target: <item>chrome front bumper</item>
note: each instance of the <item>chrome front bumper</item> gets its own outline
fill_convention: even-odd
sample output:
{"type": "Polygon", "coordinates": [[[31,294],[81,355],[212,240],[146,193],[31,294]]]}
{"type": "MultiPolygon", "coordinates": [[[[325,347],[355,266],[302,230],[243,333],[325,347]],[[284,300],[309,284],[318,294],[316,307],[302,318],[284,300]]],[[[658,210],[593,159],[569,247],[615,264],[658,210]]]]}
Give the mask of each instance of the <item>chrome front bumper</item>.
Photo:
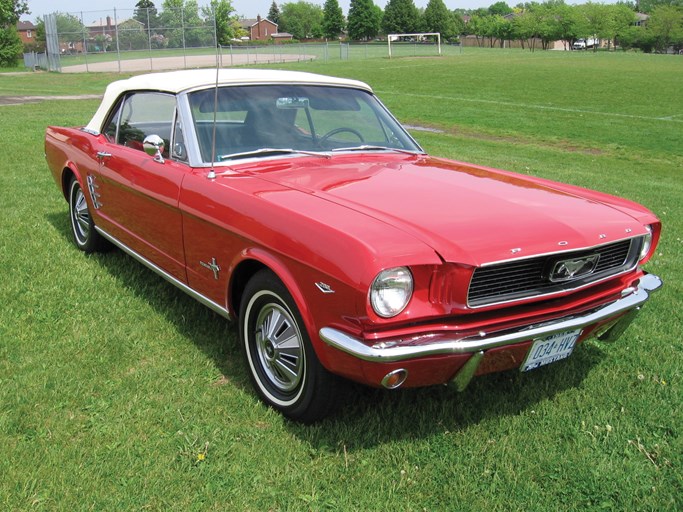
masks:
{"type": "Polygon", "coordinates": [[[494,348],[545,337],[560,332],[580,329],[619,316],[618,321],[597,335],[602,339],[613,340],[626,329],[644,303],[648,300],[650,294],[658,290],[662,285],[661,279],[653,274],[647,274],[639,280],[638,285],[623,290],[621,298],[582,315],[570,316],[538,324],[534,324],[510,331],[488,333],[481,331],[478,336],[450,339],[438,336],[438,341],[429,342],[438,335],[429,334],[408,339],[388,342],[380,342],[373,345],[368,345],[359,339],[336,329],[327,327],[320,329],[319,334],[322,340],[329,345],[365,361],[380,363],[396,362],[437,355],[474,354],[473,359],[480,359],[484,351],[494,348]]]}

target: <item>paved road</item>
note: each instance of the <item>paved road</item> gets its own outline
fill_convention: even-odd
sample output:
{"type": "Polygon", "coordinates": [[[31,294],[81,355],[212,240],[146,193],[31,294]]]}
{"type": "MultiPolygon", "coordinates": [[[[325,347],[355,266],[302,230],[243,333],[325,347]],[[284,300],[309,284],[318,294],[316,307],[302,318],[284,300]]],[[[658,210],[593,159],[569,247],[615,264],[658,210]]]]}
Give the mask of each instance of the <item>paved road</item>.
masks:
{"type": "MultiPolygon", "coordinates": [[[[107,72],[132,72],[169,70],[191,68],[197,68],[216,67],[216,57],[212,55],[191,55],[193,56],[162,57],[128,60],[101,62],[62,67],[62,73],[107,72]]],[[[311,60],[315,56],[279,54],[224,55],[222,57],[222,67],[261,63],[272,63],[288,61],[311,60]]]]}
{"type": "Polygon", "coordinates": [[[36,103],[41,101],[64,100],[93,99],[101,99],[103,95],[77,95],[55,96],[30,96],[13,95],[11,96],[0,96],[0,106],[17,105],[28,103],[36,103]]]}

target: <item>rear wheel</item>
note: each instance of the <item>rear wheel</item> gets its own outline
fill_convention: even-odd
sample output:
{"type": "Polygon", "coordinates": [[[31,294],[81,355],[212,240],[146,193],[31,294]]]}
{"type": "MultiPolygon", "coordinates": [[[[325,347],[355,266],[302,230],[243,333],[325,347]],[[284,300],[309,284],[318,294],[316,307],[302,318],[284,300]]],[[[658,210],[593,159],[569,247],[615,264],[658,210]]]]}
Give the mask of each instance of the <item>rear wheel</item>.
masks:
{"type": "Polygon", "coordinates": [[[81,250],[87,253],[90,253],[102,250],[106,247],[106,242],[95,229],[94,221],[92,219],[83,189],[76,177],[72,177],[69,186],[69,210],[70,222],[74,243],[81,250]]]}
{"type": "Polygon", "coordinates": [[[246,286],[240,313],[240,337],[252,383],[263,401],[293,420],[309,423],[320,419],[327,415],[336,405],[338,378],[328,372],[317,359],[299,312],[284,284],[271,271],[263,270],[253,276],[246,286]]]}

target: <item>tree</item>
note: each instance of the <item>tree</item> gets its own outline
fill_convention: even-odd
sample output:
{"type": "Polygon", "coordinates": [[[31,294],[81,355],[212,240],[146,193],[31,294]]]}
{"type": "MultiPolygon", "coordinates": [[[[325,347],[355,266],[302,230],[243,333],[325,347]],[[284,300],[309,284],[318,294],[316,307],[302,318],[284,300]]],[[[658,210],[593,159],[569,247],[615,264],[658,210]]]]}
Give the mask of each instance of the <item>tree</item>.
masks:
{"type": "Polygon", "coordinates": [[[536,36],[538,35],[540,24],[540,18],[531,8],[523,11],[520,15],[514,18],[513,25],[513,35],[520,41],[523,50],[526,41],[528,41],[530,51],[535,51],[535,46],[536,36]]]}
{"type": "Polygon", "coordinates": [[[634,24],[636,20],[635,12],[625,5],[622,4],[608,5],[609,15],[609,21],[606,30],[606,34],[615,47],[622,34],[627,33],[634,24]]]}
{"type": "Polygon", "coordinates": [[[10,27],[15,28],[17,22],[19,21],[22,14],[30,14],[26,0],[0,0],[0,28],[10,27]]]}
{"type": "Polygon", "coordinates": [[[562,31],[558,15],[558,7],[563,4],[562,0],[556,1],[550,0],[540,4],[533,5],[533,9],[539,21],[537,35],[541,40],[543,49],[548,50],[552,42],[561,39],[562,31]]]}
{"type": "Polygon", "coordinates": [[[323,17],[323,11],[320,6],[301,0],[295,3],[287,3],[283,4],[280,18],[280,22],[278,30],[290,33],[297,39],[309,39],[322,37],[323,33],[322,27],[323,17]]]}
{"type": "Polygon", "coordinates": [[[572,49],[574,43],[579,37],[579,35],[585,33],[586,29],[583,26],[584,21],[577,8],[563,3],[557,3],[554,9],[558,28],[557,32],[559,39],[563,41],[566,49],[572,49]]]}
{"type": "Polygon", "coordinates": [[[279,25],[280,16],[281,14],[279,9],[278,6],[274,0],[271,5],[268,13],[267,18],[268,19],[274,23],[279,25]]]}
{"type": "Polygon", "coordinates": [[[489,39],[489,46],[493,47],[498,43],[502,48],[504,45],[504,41],[512,39],[514,34],[513,25],[511,21],[500,15],[489,15],[481,16],[476,15],[471,18],[469,28],[477,38],[479,46],[482,46],[485,39],[489,39]]]}
{"type": "MultiPolygon", "coordinates": [[[[609,6],[605,4],[600,4],[589,1],[585,4],[579,5],[578,8],[583,18],[582,25],[584,32],[581,36],[587,38],[596,38],[609,37],[609,6]]],[[[593,46],[594,51],[597,51],[597,45],[593,46]]]]}
{"type": "Polygon", "coordinates": [[[382,28],[386,34],[397,33],[410,33],[418,31],[420,27],[420,18],[419,13],[413,1],[414,0],[389,0],[385,8],[382,23],[382,28]]]}
{"type": "Polygon", "coordinates": [[[154,3],[150,0],[139,0],[135,6],[133,18],[143,24],[146,29],[151,29],[157,27],[159,22],[158,17],[159,15],[154,3]]]}
{"type": "Polygon", "coordinates": [[[644,51],[646,50],[641,47],[642,35],[645,34],[645,28],[640,26],[632,26],[620,34],[618,43],[621,49],[626,50],[634,48],[640,48],[644,51]]]}
{"type": "Polygon", "coordinates": [[[119,49],[124,50],[139,50],[147,48],[149,43],[146,29],[138,22],[140,21],[130,19],[125,21],[119,25],[117,33],[118,33],[118,41],[119,49]]]}
{"type": "Polygon", "coordinates": [[[491,27],[491,36],[493,37],[494,41],[497,40],[501,48],[504,47],[504,42],[513,39],[514,32],[513,25],[511,20],[500,15],[492,16],[493,20],[494,20],[491,27]]]}
{"type": "Polygon", "coordinates": [[[442,0],[429,0],[423,15],[423,27],[426,32],[438,32],[446,40],[450,40],[460,35],[455,20],[455,15],[449,11],[442,0]]]}
{"type": "Polygon", "coordinates": [[[233,13],[235,12],[230,0],[211,0],[209,8],[203,8],[203,13],[205,20],[215,23],[217,44],[225,46],[229,45],[235,36],[234,26],[233,22],[235,18],[233,13]]]}
{"type": "Polygon", "coordinates": [[[455,34],[458,36],[466,33],[466,25],[461,15],[456,8],[456,10],[451,11],[451,18],[453,21],[455,29],[455,34]]]}
{"type": "MultiPolygon", "coordinates": [[[[86,36],[86,30],[79,17],[72,14],[62,13],[57,12],[56,15],[56,27],[59,43],[69,43],[82,42],[86,36]]],[[[36,26],[36,39],[43,48],[46,44],[46,36],[44,19],[38,18],[36,26]]]]}
{"type": "Polygon", "coordinates": [[[663,5],[656,7],[648,21],[647,30],[653,42],[654,48],[657,52],[666,52],[671,46],[676,51],[683,48],[683,8],[679,7],[663,5]]]}
{"type": "Polygon", "coordinates": [[[29,14],[27,3],[23,0],[0,0],[0,67],[13,67],[17,65],[23,46],[16,29],[16,24],[19,20],[22,14],[29,14]]]}
{"type": "Polygon", "coordinates": [[[478,47],[481,47],[482,45],[483,21],[484,17],[476,14],[472,15],[466,29],[468,34],[474,35],[476,39],[478,47]]]}
{"type": "Polygon", "coordinates": [[[657,7],[664,6],[683,7],[683,0],[639,0],[637,3],[638,11],[643,13],[652,14],[657,7]]]}
{"type": "Polygon", "coordinates": [[[16,67],[19,61],[19,57],[23,49],[23,45],[16,30],[16,26],[7,26],[3,27],[0,27],[0,67],[16,67]]]}
{"type": "Polygon", "coordinates": [[[372,0],[351,0],[350,5],[347,25],[349,38],[353,40],[365,40],[373,38],[379,33],[381,20],[381,8],[375,5],[372,0]]]}
{"type": "Polygon", "coordinates": [[[324,36],[329,39],[337,39],[344,29],[345,22],[342,10],[337,0],[326,0],[323,9],[323,19],[322,28],[324,36]]]}
{"type": "Polygon", "coordinates": [[[380,34],[384,16],[384,11],[380,6],[373,3],[372,8],[373,15],[377,25],[377,31],[375,35],[380,34]]]}
{"type": "Polygon", "coordinates": [[[489,15],[497,15],[504,16],[512,13],[513,9],[507,5],[504,1],[499,1],[489,6],[488,11],[489,15]]]}
{"type": "Polygon", "coordinates": [[[209,46],[215,44],[213,25],[213,19],[204,21],[199,14],[199,7],[196,0],[163,0],[163,10],[160,16],[160,25],[158,29],[166,39],[170,48],[194,47],[209,46]]]}

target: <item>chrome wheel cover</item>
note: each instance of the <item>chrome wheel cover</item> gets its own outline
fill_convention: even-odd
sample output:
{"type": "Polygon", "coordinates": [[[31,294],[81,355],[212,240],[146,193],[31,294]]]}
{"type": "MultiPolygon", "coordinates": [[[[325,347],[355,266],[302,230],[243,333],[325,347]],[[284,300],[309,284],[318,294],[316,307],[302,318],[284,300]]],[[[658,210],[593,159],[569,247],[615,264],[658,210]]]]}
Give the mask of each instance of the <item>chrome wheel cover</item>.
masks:
{"type": "Polygon", "coordinates": [[[302,338],[298,326],[288,311],[277,303],[268,303],[260,309],[255,326],[255,351],[264,375],[268,380],[270,385],[281,393],[290,393],[295,390],[302,380],[305,370],[305,357],[302,338]]]}
{"type": "Polygon", "coordinates": [[[79,243],[83,244],[87,241],[90,231],[90,216],[85,196],[80,186],[74,184],[76,190],[72,190],[71,215],[71,220],[74,233],[79,243]]]}

